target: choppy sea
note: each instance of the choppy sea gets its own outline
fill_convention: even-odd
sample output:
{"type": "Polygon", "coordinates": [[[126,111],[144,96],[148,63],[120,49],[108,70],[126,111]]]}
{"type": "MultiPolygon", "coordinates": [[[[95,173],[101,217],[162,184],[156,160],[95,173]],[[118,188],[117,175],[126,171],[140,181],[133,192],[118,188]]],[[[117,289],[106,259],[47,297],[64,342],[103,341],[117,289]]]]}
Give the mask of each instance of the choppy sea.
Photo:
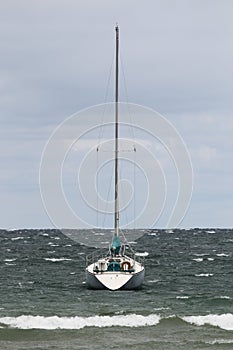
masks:
{"type": "Polygon", "coordinates": [[[133,349],[137,350],[150,349],[188,349],[233,349],[233,230],[216,229],[168,230],[147,230],[134,244],[134,250],[149,253],[145,261],[146,275],[142,289],[135,291],[95,291],[88,289],[85,283],[85,256],[96,249],[75,242],[57,230],[0,230],[0,350],[53,350],[100,349],[133,349]]]}

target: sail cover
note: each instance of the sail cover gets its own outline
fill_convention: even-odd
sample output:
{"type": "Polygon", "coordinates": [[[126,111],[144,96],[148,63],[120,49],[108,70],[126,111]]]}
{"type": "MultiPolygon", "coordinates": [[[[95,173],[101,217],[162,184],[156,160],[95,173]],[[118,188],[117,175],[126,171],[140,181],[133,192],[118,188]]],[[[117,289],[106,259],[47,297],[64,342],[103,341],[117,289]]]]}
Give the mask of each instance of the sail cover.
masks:
{"type": "Polygon", "coordinates": [[[115,234],[114,237],[111,247],[111,251],[114,255],[118,255],[120,250],[121,245],[119,237],[115,234]]]}

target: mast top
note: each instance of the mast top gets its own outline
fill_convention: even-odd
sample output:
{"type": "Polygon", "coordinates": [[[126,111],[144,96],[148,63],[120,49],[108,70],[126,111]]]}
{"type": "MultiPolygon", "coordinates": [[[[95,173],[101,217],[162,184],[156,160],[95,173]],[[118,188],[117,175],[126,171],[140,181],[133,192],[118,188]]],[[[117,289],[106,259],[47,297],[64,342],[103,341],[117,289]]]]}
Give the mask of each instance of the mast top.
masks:
{"type": "Polygon", "coordinates": [[[118,40],[119,34],[119,27],[117,22],[115,28],[117,38],[118,40]]]}

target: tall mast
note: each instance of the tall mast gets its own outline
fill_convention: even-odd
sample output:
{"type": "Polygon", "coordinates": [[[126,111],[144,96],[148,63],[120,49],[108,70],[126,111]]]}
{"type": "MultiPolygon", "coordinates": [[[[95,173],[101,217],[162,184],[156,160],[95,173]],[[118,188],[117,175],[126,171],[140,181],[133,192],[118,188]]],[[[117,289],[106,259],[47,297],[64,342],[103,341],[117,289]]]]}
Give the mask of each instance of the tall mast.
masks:
{"type": "Polygon", "coordinates": [[[118,65],[119,47],[119,28],[117,24],[115,28],[116,34],[116,65],[115,86],[115,208],[114,223],[115,235],[119,236],[119,206],[118,185],[118,77],[119,69],[118,65]]]}

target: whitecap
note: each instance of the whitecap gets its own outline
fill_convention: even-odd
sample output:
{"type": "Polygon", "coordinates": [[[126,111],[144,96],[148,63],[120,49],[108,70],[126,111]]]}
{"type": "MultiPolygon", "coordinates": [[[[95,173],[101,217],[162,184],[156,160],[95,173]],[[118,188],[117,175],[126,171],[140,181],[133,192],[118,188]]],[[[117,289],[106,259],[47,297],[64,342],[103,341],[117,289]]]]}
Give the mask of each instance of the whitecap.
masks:
{"type": "Polygon", "coordinates": [[[211,314],[203,316],[187,316],[182,318],[183,320],[187,322],[198,326],[202,326],[206,324],[219,327],[220,328],[226,330],[233,330],[233,314],[227,313],[229,314],[220,314],[222,315],[211,314]]]}
{"type": "Polygon", "coordinates": [[[168,307],[161,307],[159,308],[153,308],[154,311],[158,311],[167,310],[171,309],[168,307]]]}
{"type": "Polygon", "coordinates": [[[216,339],[209,341],[205,341],[206,344],[214,345],[219,344],[219,345],[222,344],[231,344],[233,343],[233,339],[216,339]]]}
{"type": "Polygon", "coordinates": [[[11,258],[13,259],[6,259],[3,261],[7,262],[11,262],[16,260],[16,258],[11,258]]]}
{"type": "Polygon", "coordinates": [[[157,325],[160,320],[160,316],[153,314],[146,316],[135,314],[129,314],[127,315],[101,316],[83,317],[76,316],[74,317],[63,317],[53,316],[49,317],[39,316],[24,315],[16,317],[4,317],[0,318],[0,323],[4,324],[13,328],[24,329],[47,329],[51,330],[56,329],[81,329],[85,327],[99,327],[97,328],[117,326],[122,327],[137,327],[150,326],[157,325]]]}
{"type": "Polygon", "coordinates": [[[171,229],[167,230],[165,230],[165,232],[171,234],[175,232],[171,229]]]}
{"type": "Polygon", "coordinates": [[[203,258],[195,258],[197,259],[192,259],[197,262],[202,262],[203,260],[203,258]]]}
{"type": "Polygon", "coordinates": [[[149,255],[149,253],[147,252],[137,252],[136,251],[135,256],[141,257],[145,257],[149,255]]]}
{"type": "Polygon", "coordinates": [[[176,296],[176,299],[189,299],[189,296],[184,296],[186,295],[182,296],[176,296]]]}
{"type": "Polygon", "coordinates": [[[208,261],[214,261],[214,258],[207,258],[208,261]]]}
{"type": "Polygon", "coordinates": [[[219,254],[215,254],[219,257],[228,257],[229,255],[230,254],[220,253],[219,254]]]}
{"type": "Polygon", "coordinates": [[[149,280],[148,283],[156,283],[160,281],[157,279],[153,279],[155,280],[149,280]]]}
{"type": "Polygon", "coordinates": [[[44,260],[53,262],[68,261],[73,260],[69,258],[44,258],[44,260]]]}
{"type": "Polygon", "coordinates": [[[221,296],[218,298],[223,299],[232,299],[228,296],[221,296]]]}
{"type": "Polygon", "coordinates": [[[22,237],[18,236],[20,237],[14,237],[10,239],[13,241],[23,239],[25,239],[25,237],[22,237]]]}
{"type": "Polygon", "coordinates": [[[199,274],[195,274],[196,277],[211,277],[214,275],[211,273],[203,273],[199,274]]]}
{"type": "Polygon", "coordinates": [[[16,266],[16,264],[10,263],[5,263],[5,265],[12,266],[16,266]]]}

